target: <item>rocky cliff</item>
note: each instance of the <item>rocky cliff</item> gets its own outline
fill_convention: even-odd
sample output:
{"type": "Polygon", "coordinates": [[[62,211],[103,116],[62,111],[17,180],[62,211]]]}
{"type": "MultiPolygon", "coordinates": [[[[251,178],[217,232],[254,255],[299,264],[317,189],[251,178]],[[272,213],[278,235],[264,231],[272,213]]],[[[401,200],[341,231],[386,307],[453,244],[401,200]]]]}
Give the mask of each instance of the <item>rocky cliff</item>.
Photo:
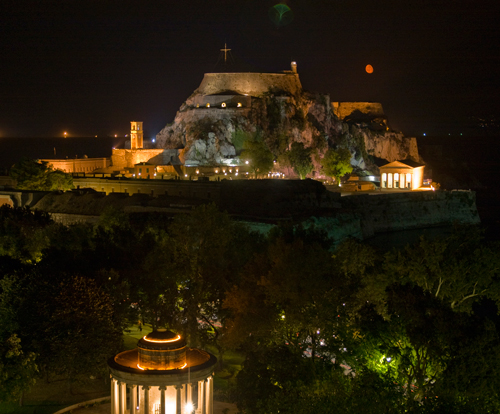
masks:
{"type": "Polygon", "coordinates": [[[305,92],[293,65],[292,70],[273,74],[249,73],[206,73],[199,88],[183,103],[172,124],[167,125],[156,137],[158,148],[179,148],[181,161],[187,164],[204,164],[239,163],[238,156],[242,150],[244,141],[257,136],[263,139],[276,158],[290,147],[295,140],[315,150],[315,172],[320,175],[319,161],[328,148],[340,146],[348,148],[352,155],[351,164],[359,169],[378,172],[374,162],[376,157],[390,161],[409,158],[421,162],[415,138],[409,138],[400,133],[391,130],[380,103],[361,103],[331,102],[329,95],[305,92]]]}

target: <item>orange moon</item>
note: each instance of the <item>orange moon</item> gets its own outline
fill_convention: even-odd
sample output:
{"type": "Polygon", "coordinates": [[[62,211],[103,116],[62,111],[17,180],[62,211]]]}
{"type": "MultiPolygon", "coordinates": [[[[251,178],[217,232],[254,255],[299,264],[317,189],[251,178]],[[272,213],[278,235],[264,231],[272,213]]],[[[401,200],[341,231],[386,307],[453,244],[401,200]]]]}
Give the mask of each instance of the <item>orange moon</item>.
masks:
{"type": "Polygon", "coordinates": [[[370,74],[371,73],[373,73],[373,67],[371,65],[367,65],[365,68],[366,72],[370,74]]]}

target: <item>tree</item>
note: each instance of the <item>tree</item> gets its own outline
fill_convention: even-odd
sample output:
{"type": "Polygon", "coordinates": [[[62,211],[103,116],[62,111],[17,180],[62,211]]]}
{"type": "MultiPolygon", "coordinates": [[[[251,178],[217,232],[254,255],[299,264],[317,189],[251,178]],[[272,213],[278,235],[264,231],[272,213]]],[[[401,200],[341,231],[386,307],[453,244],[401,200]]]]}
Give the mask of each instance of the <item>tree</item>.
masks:
{"type": "Polygon", "coordinates": [[[72,176],[60,170],[55,170],[48,165],[48,162],[35,160],[27,158],[24,158],[14,165],[10,171],[10,177],[17,181],[17,188],[26,190],[41,191],[68,190],[73,188],[73,183],[72,176]]]}
{"type": "Polygon", "coordinates": [[[340,185],[340,180],[344,175],[352,172],[352,167],[350,163],[351,155],[350,151],[345,148],[338,148],[337,150],[329,149],[325,154],[321,162],[325,175],[335,178],[336,183],[340,185]]]}
{"type": "Polygon", "coordinates": [[[305,148],[304,144],[300,142],[293,142],[290,151],[288,152],[288,156],[289,162],[292,167],[296,173],[301,179],[305,179],[306,177],[313,169],[312,156],[311,158],[312,148],[305,148]]]}
{"type": "Polygon", "coordinates": [[[22,398],[23,393],[29,389],[35,382],[35,377],[38,371],[35,361],[35,354],[31,352],[26,353],[22,351],[21,341],[16,334],[12,334],[5,339],[3,332],[0,336],[0,401],[4,402],[16,400],[22,398]]]}
{"type": "Polygon", "coordinates": [[[479,229],[468,226],[456,228],[452,234],[446,238],[430,240],[423,237],[413,246],[407,246],[404,250],[394,251],[387,255],[384,265],[384,273],[388,279],[387,284],[403,280],[419,286],[436,297],[448,303],[453,310],[470,311],[473,303],[483,297],[487,297],[500,304],[500,298],[499,277],[500,273],[500,256],[498,245],[489,245],[483,242],[479,229]]]}
{"type": "Polygon", "coordinates": [[[8,205],[0,206],[0,255],[5,255],[26,263],[37,262],[41,260],[42,252],[49,244],[49,240],[47,236],[47,231],[54,224],[49,214],[38,210],[32,210],[28,207],[18,207],[12,208],[8,205]]]}
{"type": "Polygon", "coordinates": [[[243,144],[244,150],[241,155],[241,159],[248,161],[250,167],[253,171],[256,177],[258,173],[261,175],[266,174],[272,169],[274,157],[272,153],[264,142],[258,137],[254,135],[253,139],[247,139],[243,144]]]}

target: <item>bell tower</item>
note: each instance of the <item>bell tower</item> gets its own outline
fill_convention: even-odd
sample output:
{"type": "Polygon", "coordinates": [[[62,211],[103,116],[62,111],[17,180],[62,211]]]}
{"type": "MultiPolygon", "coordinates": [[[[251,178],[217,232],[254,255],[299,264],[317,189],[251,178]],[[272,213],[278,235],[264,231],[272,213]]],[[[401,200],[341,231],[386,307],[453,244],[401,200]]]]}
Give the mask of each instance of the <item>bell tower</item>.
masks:
{"type": "Polygon", "coordinates": [[[143,122],[131,122],[131,135],[130,133],[131,141],[131,149],[142,149],[143,147],[143,122]]]}

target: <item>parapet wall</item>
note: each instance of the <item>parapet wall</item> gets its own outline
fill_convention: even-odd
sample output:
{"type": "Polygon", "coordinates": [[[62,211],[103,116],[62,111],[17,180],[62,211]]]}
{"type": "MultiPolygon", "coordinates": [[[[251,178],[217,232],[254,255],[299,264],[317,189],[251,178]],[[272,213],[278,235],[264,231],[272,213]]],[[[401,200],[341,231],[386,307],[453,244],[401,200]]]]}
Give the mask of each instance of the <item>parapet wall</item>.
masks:
{"type": "Polygon", "coordinates": [[[422,191],[397,194],[369,195],[361,195],[342,197],[342,207],[359,215],[364,238],[372,236],[377,233],[449,225],[454,223],[471,224],[480,224],[480,219],[477,210],[475,192],[469,191],[422,191]]]}
{"type": "MultiPolygon", "coordinates": [[[[116,169],[133,168],[135,164],[143,162],[148,162],[152,164],[165,164],[163,157],[164,149],[139,149],[135,150],[127,149],[113,149],[111,159],[112,166],[116,168],[116,169]]],[[[169,160],[170,162],[170,155],[169,160]]]]}
{"type": "Polygon", "coordinates": [[[194,93],[205,95],[219,94],[228,91],[233,91],[239,94],[258,97],[272,90],[284,91],[293,95],[297,95],[303,90],[298,75],[293,73],[206,73],[199,87],[194,93]]]}
{"type": "Polygon", "coordinates": [[[332,102],[332,107],[335,114],[340,120],[342,120],[352,114],[353,112],[358,111],[364,114],[369,115],[375,117],[384,117],[385,115],[381,103],[373,102],[332,102]]]}

